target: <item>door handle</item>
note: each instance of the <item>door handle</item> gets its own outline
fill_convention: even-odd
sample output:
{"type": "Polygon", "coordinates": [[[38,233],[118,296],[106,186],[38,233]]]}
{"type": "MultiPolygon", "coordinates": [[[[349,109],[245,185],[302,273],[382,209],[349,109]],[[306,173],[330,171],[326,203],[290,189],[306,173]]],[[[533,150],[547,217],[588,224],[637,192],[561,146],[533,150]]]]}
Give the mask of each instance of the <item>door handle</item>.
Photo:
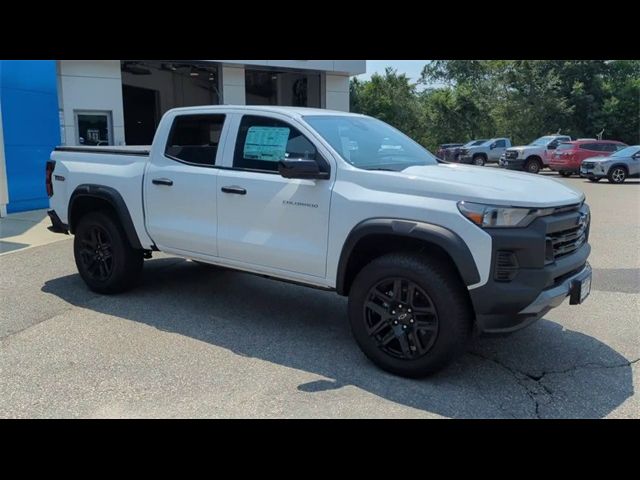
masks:
{"type": "Polygon", "coordinates": [[[169,179],[165,178],[156,178],[158,179],[153,179],[152,182],[153,184],[158,185],[172,186],[173,185],[173,181],[169,179]]]}
{"type": "Polygon", "coordinates": [[[221,192],[235,194],[244,195],[248,192],[244,188],[237,186],[225,186],[221,188],[221,192]]]}

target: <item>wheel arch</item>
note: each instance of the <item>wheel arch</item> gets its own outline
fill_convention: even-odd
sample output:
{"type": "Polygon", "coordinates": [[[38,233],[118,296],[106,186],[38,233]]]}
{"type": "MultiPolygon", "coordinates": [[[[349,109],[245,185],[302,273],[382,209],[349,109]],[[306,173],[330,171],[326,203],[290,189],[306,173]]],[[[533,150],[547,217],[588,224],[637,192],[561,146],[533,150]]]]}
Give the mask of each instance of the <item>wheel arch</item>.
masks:
{"type": "Polygon", "coordinates": [[[68,212],[69,232],[74,233],[78,222],[83,215],[92,211],[108,209],[112,211],[123,228],[128,240],[133,248],[138,249],[143,249],[127,206],[121,194],[114,188],[102,185],[92,184],[83,184],[76,187],[69,200],[68,212]]]}
{"type": "Polygon", "coordinates": [[[454,265],[458,275],[465,285],[471,285],[480,282],[480,276],[474,259],[466,243],[454,232],[442,226],[427,223],[388,218],[378,218],[364,221],[355,226],[349,234],[343,246],[338,265],[336,283],[336,292],[341,295],[348,295],[353,280],[362,267],[374,259],[386,253],[401,250],[423,250],[427,247],[430,254],[443,257],[454,265]]]}
{"type": "Polygon", "coordinates": [[[611,165],[607,171],[607,174],[615,168],[620,167],[624,169],[626,173],[627,177],[629,174],[629,169],[627,165],[623,163],[617,163],[612,165],[611,165]]]}

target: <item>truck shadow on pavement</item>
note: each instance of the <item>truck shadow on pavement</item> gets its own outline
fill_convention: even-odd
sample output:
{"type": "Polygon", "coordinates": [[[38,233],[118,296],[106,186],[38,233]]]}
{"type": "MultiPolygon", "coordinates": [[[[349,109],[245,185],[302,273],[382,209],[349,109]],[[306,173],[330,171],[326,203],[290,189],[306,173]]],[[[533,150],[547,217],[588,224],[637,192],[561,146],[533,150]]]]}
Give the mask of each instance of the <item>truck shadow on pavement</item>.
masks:
{"type": "MultiPolygon", "coordinates": [[[[432,377],[420,380],[403,379],[383,372],[371,364],[360,351],[351,336],[346,315],[346,300],[334,293],[315,290],[265,279],[247,274],[203,266],[177,258],[162,258],[146,261],[142,282],[135,290],[116,296],[86,296],[86,287],[77,274],[47,281],[42,290],[80,307],[145,324],[158,329],[190,337],[234,352],[325,377],[297,386],[297,392],[312,396],[325,392],[318,401],[346,386],[354,386],[388,401],[415,409],[415,413],[403,409],[400,415],[410,416],[428,413],[457,418],[554,418],[603,418],[620,405],[634,393],[631,367],[628,360],[605,344],[590,336],[566,329],[554,322],[543,319],[532,326],[507,338],[478,339],[473,342],[468,352],[446,369],[432,377]]],[[[386,410],[365,411],[364,416],[385,416],[386,410]]],[[[342,416],[337,409],[334,416],[342,416]]]]}

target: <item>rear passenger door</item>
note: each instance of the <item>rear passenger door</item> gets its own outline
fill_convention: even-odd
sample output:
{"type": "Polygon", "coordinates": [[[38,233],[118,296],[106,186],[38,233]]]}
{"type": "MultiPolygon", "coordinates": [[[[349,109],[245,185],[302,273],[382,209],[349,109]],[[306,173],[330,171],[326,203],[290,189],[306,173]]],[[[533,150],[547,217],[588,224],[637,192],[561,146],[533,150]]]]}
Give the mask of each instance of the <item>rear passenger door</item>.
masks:
{"type": "Polygon", "coordinates": [[[222,156],[219,147],[221,139],[226,131],[224,114],[193,114],[175,116],[165,147],[155,144],[144,179],[145,222],[150,236],[161,250],[187,254],[191,252],[217,256],[217,201],[216,190],[218,170],[215,166],[217,157],[222,156]]]}
{"type": "Polygon", "coordinates": [[[286,158],[314,159],[318,163],[321,171],[331,172],[329,156],[322,146],[315,143],[307,129],[282,115],[257,113],[237,116],[238,127],[231,130],[225,153],[224,169],[220,171],[218,179],[218,244],[220,257],[260,271],[291,272],[296,279],[300,275],[324,278],[326,271],[326,259],[332,179],[320,180],[286,179],[278,173],[278,160],[286,158]],[[235,147],[231,148],[231,140],[235,135],[235,147]]]}

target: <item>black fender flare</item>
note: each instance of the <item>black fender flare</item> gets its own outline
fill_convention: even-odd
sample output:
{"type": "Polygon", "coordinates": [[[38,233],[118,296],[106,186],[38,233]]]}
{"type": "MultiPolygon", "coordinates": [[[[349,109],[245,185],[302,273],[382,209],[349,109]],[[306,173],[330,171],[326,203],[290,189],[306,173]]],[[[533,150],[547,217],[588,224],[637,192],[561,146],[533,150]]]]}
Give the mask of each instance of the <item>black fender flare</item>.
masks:
{"type": "Polygon", "coordinates": [[[337,270],[336,287],[337,293],[344,295],[346,291],[345,283],[348,263],[354,248],[360,240],[369,235],[377,235],[384,234],[414,238],[432,243],[442,248],[452,259],[463,281],[467,286],[480,282],[480,276],[474,259],[466,243],[454,232],[444,227],[433,224],[407,220],[388,218],[376,218],[362,221],[353,228],[347,237],[342,249],[337,270]]]}
{"type": "Polygon", "coordinates": [[[68,207],[69,217],[69,229],[73,234],[76,226],[71,221],[74,204],[78,199],[88,197],[98,198],[107,202],[112,206],[118,217],[132,247],[136,249],[143,249],[127,206],[121,194],[114,188],[102,185],[94,184],[81,184],[75,189],[70,198],[68,207]]]}

